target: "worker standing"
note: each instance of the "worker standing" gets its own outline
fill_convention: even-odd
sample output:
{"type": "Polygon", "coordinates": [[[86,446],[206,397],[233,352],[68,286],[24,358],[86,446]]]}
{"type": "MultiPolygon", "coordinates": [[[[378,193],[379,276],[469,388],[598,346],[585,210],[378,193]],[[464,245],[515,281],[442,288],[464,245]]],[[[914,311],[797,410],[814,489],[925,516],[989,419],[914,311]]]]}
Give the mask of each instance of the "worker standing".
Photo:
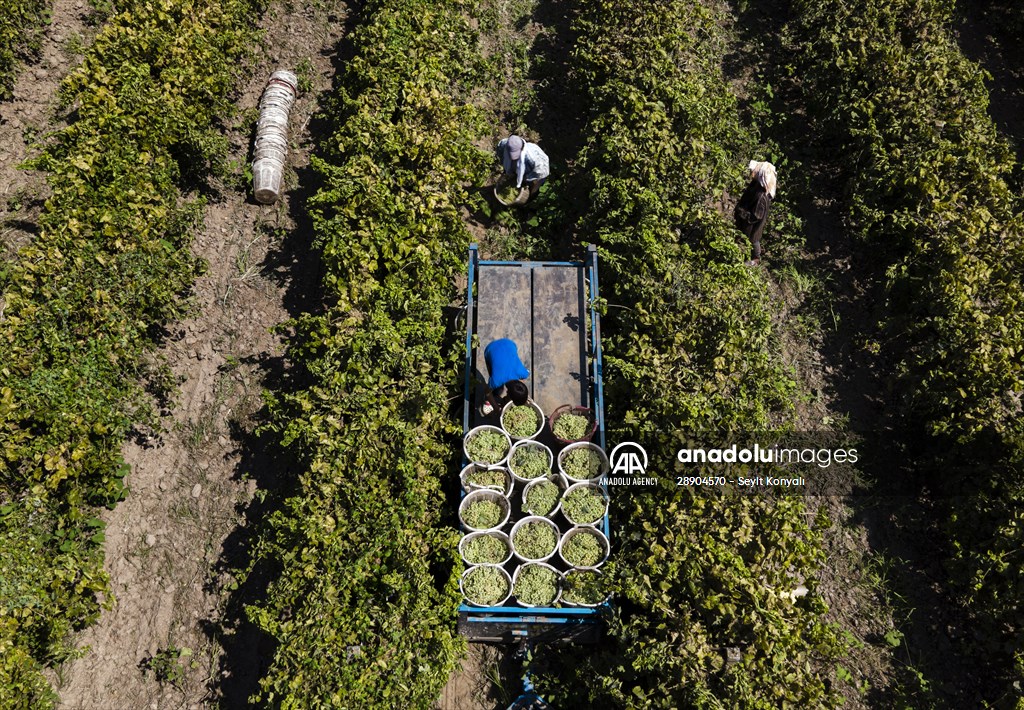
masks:
{"type": "Polygon", "coordinates": [[[498,143],[497,151],[502,163],[505,174],[515,179],[517,188],[522,188],[525,181],[530,190],[530,197],[534,196],[550,174],[549,161],[548,157],[537,144],[526,141],[522,138],[514,134],[498,143]]]}
{"type": "Polygon", "coordinates": [[[506,338],[492,341],[485,349],[484,356],[489,376],[488,384],[489,390],[487,397],[481,408],[481,413],[486,417],[496,408],[500,408],[510,400],[520,406],[528,404],[529,391],[523,380],[529,377],[529,372],[520,359],[515,342],[506,338]]]}
{"type": "Polygon", "coordinates": [[[750,240],[753,250],[753,259],[745,262],[749,265],[759,265],[762,252],[760,242],[771,205],[776,193],[777,174],[774,165],[766,161],[749,161],[749,167],[751,174],[751,180],[736,205],[735,214],[736,225],[750,240]]]}

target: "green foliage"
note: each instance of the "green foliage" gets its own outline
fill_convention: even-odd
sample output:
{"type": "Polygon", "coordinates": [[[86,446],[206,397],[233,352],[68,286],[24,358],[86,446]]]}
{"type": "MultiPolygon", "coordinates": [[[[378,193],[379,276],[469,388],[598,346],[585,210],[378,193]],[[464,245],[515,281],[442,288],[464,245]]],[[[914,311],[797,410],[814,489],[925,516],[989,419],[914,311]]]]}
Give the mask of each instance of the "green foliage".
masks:
{"type": "Polygon", "coordinates": [[[152,673],[157,681],[161,684],[165,683],[176,685],[186,678],[187,669],[184,660],[192,656],[192,650],[186,647],[182,648],[171,646],[159,650],[140,664],[145,673],[152,673]]]}
{"type": "MultiPolygon", "coordinates": [[[[713,432],[716,438],[786,425],[797,388],[783,366],[762,274],[742,265],[747,246],[739,232],[712,207],[725,187],[737,194],[755,146],[738,124],[736,103],[722,74],[726,19],[708,5],[690,0],[659,2],[587,0],[579,5],[572,80],[586,89],[590,104],[586,143],[577,163],[591,205],[575,231],[597,242],[601,259],[601,293],[612,305],[602,323],[609,422],[623,423],[615,436],[643,443],[648,451],[674,451],[679,443],[672,432],[713,432]]],[[[583,658],[546,653],[551,670],[537,680],[539,690],[555,704],[649,708],[773,708],[836,707],[841,701],[829,678],[841,647],[832,628],[824,622],[825,604],[813,591],[814,570],[824,560],[818,533],[808,525],[802,500],[692,493],[667,481],[673,471],[658,471],[667,482],[654,493],[618,488],[612,499],[615,551],[604,572],[616,594],[616,609],[609,620],[610,647],[583,658]],[[795,602],[789,596],[795,574],[806,580],[813,593],[795,602]],[[741,662],[727,666],[724,648],[741,647],[741,662]]]]}
{"type": "Polygon", "coordinates": [[[16,71],[20,62],[39,50],[39,38],[43,27],[49,20],[50,3],[45,0],[4,0],[0,5],[0,100],[5,100],[11,97],[11,93],[16,77],[16,71]]]}
{"type": "Polygon", "coordinates": [[[896,365],[892,386],[894,413],[904,423],[912,457],[950,502],[948,538],[956,558],[954,579],[965,605],[985,626],[976,655],[990,664],[994,698],[1017,682],[1017,698],[1024,679],[1014,659],[1024,652],[1024,566],[1011,557],[1022,541],[1020,506],[1024,498],[1024,420],[1020,396],[1024,388],[1024,278],[1024,220],[1020,200],[1012,188],[1013,155],[987,114],[988,100],[983,71],[963,56],[949,27],[954,6],[950,0],[898,0],[851,7],[841,1],[802,2],[796,26],[809,102],[830,140],[830,150],[855,157],[847,166],[848,220],[862,247],[875,255],[888,292],[881,354],[896,365]]]}
{"type": "MultiPolygon", "coordinates": [[[[185,293],[202,267],[188,249],[202,203],[183,201],[179,184],[184,176],[205,171],[224,142],[216,132],[219,118],[230,110],[229,97],[241,60],[251,48],[254,3],[241,0],[216,2],[123,2],[61,88],[62,104],[69,110],[67,127],[50,136],[32,167],[46,171],[51,193],[40,219],[40,233],[5,270],[2,282],[5,305],[0,334],[0,501],[31,511],[26,534],[60,552],[40,551],[37,557],[17,556],[4,568],[1,606],[9,608],[0,629],[0,676],[22,679],[31,667],[25,659],[49,663],[69,630],[90,623],[99,612],[97,595],[107,588],[98,546],[104,538],[93,517],[95,505],[112,506],[126,495],[121,447],[131,424],[148,417],[140,380],[146,373],[141,363],[161,324],[186,312],[185,293]]],[[[3,530],[9,529],[18,512],[4,516],[3,530]]]]}
{"type": "Polygon", "coordinates": [[[599,604],[608,597],[607,579],[597,571],[589,570],[571,570],[565,574],[565,585],[562,600],[571,603],[591,605],[599,604]]]}
{"type": "Polygon", "coordinates": [[[351,32],[338,90],[326,112],[338,122],[313,162],[324,186],[310,202],[317,244],[324,266],[325,313],[299,317],[287,350],[299,380],[312,384],[295,392],[268,395],[271,432],[301,463],[294,494],[269,519],[252,561],[278,571],[265,600],[248,608],[249,619],[278,642],[253,703],[277,707],[423,708],[432,706],[464,647],[454,628],[459,601],[457,533],[442,516],[442,479],[450,477],[458,440],[447,414],[450,391],[458,386],[457,355],[446,350],[444,309],[453,301],[470,239],[460,217],[470,183],[482,184],[490,158],[472,143],[482,131],[478,115],[460,96],[466,82],[465,61],[473,55],[473,35],[456,0],[425,4],[420,0],[371,0],[360,9],[360,24],[351,32]]]}
{"type": "Polygon", "coordinates": [[[50,686],[43,673],[43,666],[25,650],[23,646],[11,646],[9,641],[0,641],[0,651],[3,655],[3,663],[0,663],[0,701],[3,707],[15,710],[37,710],[56,707],[59,698],[50,686]]]}

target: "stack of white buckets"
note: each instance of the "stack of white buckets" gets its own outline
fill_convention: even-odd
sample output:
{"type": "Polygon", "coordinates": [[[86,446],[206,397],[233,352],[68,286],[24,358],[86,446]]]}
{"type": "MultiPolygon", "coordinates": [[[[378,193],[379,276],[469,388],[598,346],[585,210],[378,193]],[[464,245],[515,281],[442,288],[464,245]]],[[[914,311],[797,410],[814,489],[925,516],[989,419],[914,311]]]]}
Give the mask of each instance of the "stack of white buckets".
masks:
{"type": "Polygon", "coordinates": [[[255,200],[263,204],[273,204],[280,195],[282,176],[288,145],[288,114],[294,102],[297,90],[297,76],[289,71],[280,70],[272,73],[260,102],[260,112],[254,149],[253,175],[255,200]]]}

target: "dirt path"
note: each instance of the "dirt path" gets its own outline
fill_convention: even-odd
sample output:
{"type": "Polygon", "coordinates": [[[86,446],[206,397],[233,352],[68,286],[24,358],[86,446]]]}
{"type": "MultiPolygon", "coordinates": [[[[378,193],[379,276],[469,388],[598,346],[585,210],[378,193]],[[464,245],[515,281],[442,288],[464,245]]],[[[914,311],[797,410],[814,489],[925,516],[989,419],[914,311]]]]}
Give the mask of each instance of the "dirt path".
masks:
{"type": "Polygon", "coordinates": [[[312,140],[309,124],[321,92],[331,85],[334,49],[345,29],[344,13],[321,4],[315,8],[274,6],[261,23],[268,33],[266,58],[247,73],[237,102],[242,114],[230,135],[234,161],[247,163],[255,108],[267,78],[276,67],[296,70],[305,89],[291,112],[291,175],[286,175],[287,195],[275,206],[260,206],[251,201],[242,179],[223,187],[221,198],[206,210],[205,228],[197,238],[194,251],[209,261],[209,270],[195,285],[195,316],[172,327],[168,344],[160,351],[180,383],[180,393],[164,421],[165,433],[139,438],[125,447],[125,457],[133,468],[128,480],[131,495],[112,512],[106,514],[106,564],[117,605],[77,639],[87,653],[53,673],[64,708],[105,710],[200,707],[217,702],[222,680],[220,621],[225,606],[224,576],[220,571],[228,538],[239,535],[245,505],[253,498],[259,473],[248,469],[250,458],[241,443],[249,438],[263,383],[279,366],[283,343],[268,329],[296,314],[318,275],[306,258],[310,234],[302,218],[305,189],[302,184],[312,140]]]}
{"type": "MultiPolygon", "coordinates": [[[[879,431],[885,398],[876,374],[877,362],[862,346],[877,321],[873,284],[856,268],[859,262],[840,216],[831,170],[806,146],[805,136],[810,135],[799,93],[768,70],[775,96],[763,96],[758,74],[785,55],[777,37],[787,11],[773,0],[752,3],[739,3],[733,32],[737,42],[725,68],[744,111],[756,102],[769,102],[775,116],[758,127],[763,140],[773,140],[789,162],[802,161],[798,172],[780,174],[783,204],[803,221],[802,245],[766,244],[765,270],[780,310],[774,318],[782,340],[783,356],[806,396],[797,401],[795,428],[823,447],[857,447],[864,459],[878,459],[876,446],[885,433],[879,431]]],[[[880,555],[875,540],[875,524],[865,516],[864,482],[877,472],[862,464],[830,467],[824,495],[807,499],[808,511],[825,510],[831,525],[822,532],[822,545],[826,558],[816,576],[816,591],[829,607],[827,618],[839,628],[849,653],[835,668],[826,670],[850,708],[887,707],[903,682],[898,652],[905,622],[894,602],[887,558],[880,555]]]]}
{"type": "MultiPolygon", "coordinates": [[[[544,128],[553,120],[539,109],[536,95],[539,67],[555,34],[543,25],[544,19],[538,15],[546,4],[533,0],[483,0],[470,20],[480,32],[479,48],[482,56],[491,63],[490,81],[473,94],[472,102],[487,118],[490,134],[477,145],[483,150],[492,151],[498,140],[515,133],[540,142],[547,151],[559,145],[557,137],[544,128]]],[[[514,668],[509,646],[471,643],[459,668],[453,673],[435,705],[436,710],[499,710],[506,707],[520,692],[519,668],[514,668]]],[[[480,247],[483,257],[517,259],[538,256],[539,241],[524,232],[517,220],[499,222],[484,213],[465,214],[465,223],[480,247]]],[[[489,187],[482,191],[484,199],[493,202],[489,187]]],[[[549,154],[555,162],[563,154],[549,154]]]]}
{"type": "Polygon", "coordinates": [[[992,75],[992,79],[985,82],[990,94],[989,112],[1002,133],[1008,138],[1015,149],[1019,158],[1024,157],[1024,64],[1024,51],[1009,24],[1008,8],[998,4],[992,7],[983,8],[967,2],[962,6],[958,26],[959,44],[963,53],[992,75]]]}
{"type": "Polygon", "coordinates": [[[0,103],[0,259],[8,260],[18,248],[28,242],[37,229],[37,217],[48,192],[44,173],[17,169],[22,162],[36,153],[30,147],[36,137],[61,127],[53,118],[59,84],[81,60],[80,52],[91,40],[99,28],[86,22],[93,12],[86,0],[53,0],[52,5],[52,18],[43,35],[38,60],[20,68],[11,100],[0,103]]]}

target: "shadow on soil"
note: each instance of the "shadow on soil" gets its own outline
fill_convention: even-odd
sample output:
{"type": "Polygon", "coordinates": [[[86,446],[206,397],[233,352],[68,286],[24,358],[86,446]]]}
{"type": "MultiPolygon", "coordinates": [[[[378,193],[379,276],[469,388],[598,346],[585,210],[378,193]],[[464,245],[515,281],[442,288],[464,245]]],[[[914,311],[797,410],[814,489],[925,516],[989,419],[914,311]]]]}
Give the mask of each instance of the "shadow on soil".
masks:
{"type": "MultiPolygon", "coordinates": [[[[1018,163],[1024,160],[1024,77],[1024,50],[1019,42],[1024,25],[1024,14],[1006,2],[980,1],[957,3],[959,19],[957,26],[959,45],[963,53],[992,75],[985,83],[990,95],[989,112],[999,129],[1015,149],[1018,163]]],[[[1017,180],[1019,185],[1022,169],[1018,164],[1017,180]]]]}
{"type": "MultiPolygon", "coordinates": [[[[892,604],[902,638],[866,639],[875,646],[895,646],[887,687],[871,688],[863,699],[870,707],[979,707],[984,673],[965,640],[971,638],[971,621],[945,590],[947,551],[940,542],[941,503],[911,464],[916,447],[907,425],[890,413],[893,394],[888,383],[896,369],[870,346],[885,337],[878,326],[885,316],[884,276],[887,265],[878,255],[861,250],[842,223],[844,188],[837,143],[809,118],[799,78],[786,84],[783,71],[773,71],[770,126],[762,126],[762,137],[776,142],[790,161],[799,161],[802,174],[788,176],[790,184],[799,183],[797,211],[805,223],[810,271],[826,284],[836,317],[834,329],[824,328],[823,358],[835,409],[849,415],[848,431],[862,438],[858,466],[866,481],[865,490],[855,490],[845,501],[855,512],[854,522],[866,527],[871,557],[887,561],[889,588],[877,591],[892,604]]],[[[790,18],[786,4],[773,0],[755,0],[740,4],[736,25],[743,47],[727,61],[726,73],[735,77],[752,68],[800,65],[799,56],[781,43],[782,29],[790,18]]]]}
{"type": "Polygon", "coordinates": [[[528,116],[529,124],[545,138],[553,175],[550,194],[539,197],[535,206],[543,232],[541,242],[547,249],[539,258],[558,260],[582,258],[585,240],[580,241],[575,228],[587,207],[589,186],[575,174],[575,161],[583,146],[588,101],[583,86],[568,68],[574,65],[572,53],[577,41],[577,35],[573,28],[579,12],[569,3],[540,1],[533,20],[546,28],[530,49],[531,77],[536,83],[536,101],[528,116]]]}
{"type": "MultiPolygon", "coordinates": [[[[270,492],[265,498],[256,498],[241,510],[247,521],[225,540],[215,577],[225,578],[253,564],[253,568],[243,583],[230,593],[220,623],[208,622],[204,630],[212,640],[224,647],[219,676],[211,681],[211,690],[224,707],[249,707],[248,698],[259,690],[259,681],[268,669],[278,644],[246,619],[245,606],[265,600],[268,586],[280,571],[264,561],[253,563],[254,546],[266,519],[283,504],[293,490],[297,462],[280,447],[276,436],[253,432],[253,426],[232,423],[231,437],[242,456],[234,478],[255,480],[258,490],[270,492]]],[[[322,183],[315,170],[308,165],[295,171],[295,187],[289,191],[289,216],[294,227],[284,231],[261,265],[270,279],[284,289],[283,304],[291,317],[323,311],[321,282],[323,270],[318,251],[314,249],[312,219],[305,207],[322,183]]],[[[299,391],[307,386],[305,372],[290,367],[285,357],[263,354],[242,363],[255,367],[262,375],[264,388],[279,394],[299,391]]],[[[344,38],[333,48],[323,53],[331,58],[333,79],[331,88],[318,95],[318,106],[322,107],[337,90],[341,71],[352,53],[346,39],[358,18],[358,10],[355,6],[345,18],[344,38]]],[[[333,123],[317,113],[310,119],[307,142],[314,147],[332,131],[333,123]]],[[[257,426],[266,420],[266,408],[257,414],[257,426]]]]}

